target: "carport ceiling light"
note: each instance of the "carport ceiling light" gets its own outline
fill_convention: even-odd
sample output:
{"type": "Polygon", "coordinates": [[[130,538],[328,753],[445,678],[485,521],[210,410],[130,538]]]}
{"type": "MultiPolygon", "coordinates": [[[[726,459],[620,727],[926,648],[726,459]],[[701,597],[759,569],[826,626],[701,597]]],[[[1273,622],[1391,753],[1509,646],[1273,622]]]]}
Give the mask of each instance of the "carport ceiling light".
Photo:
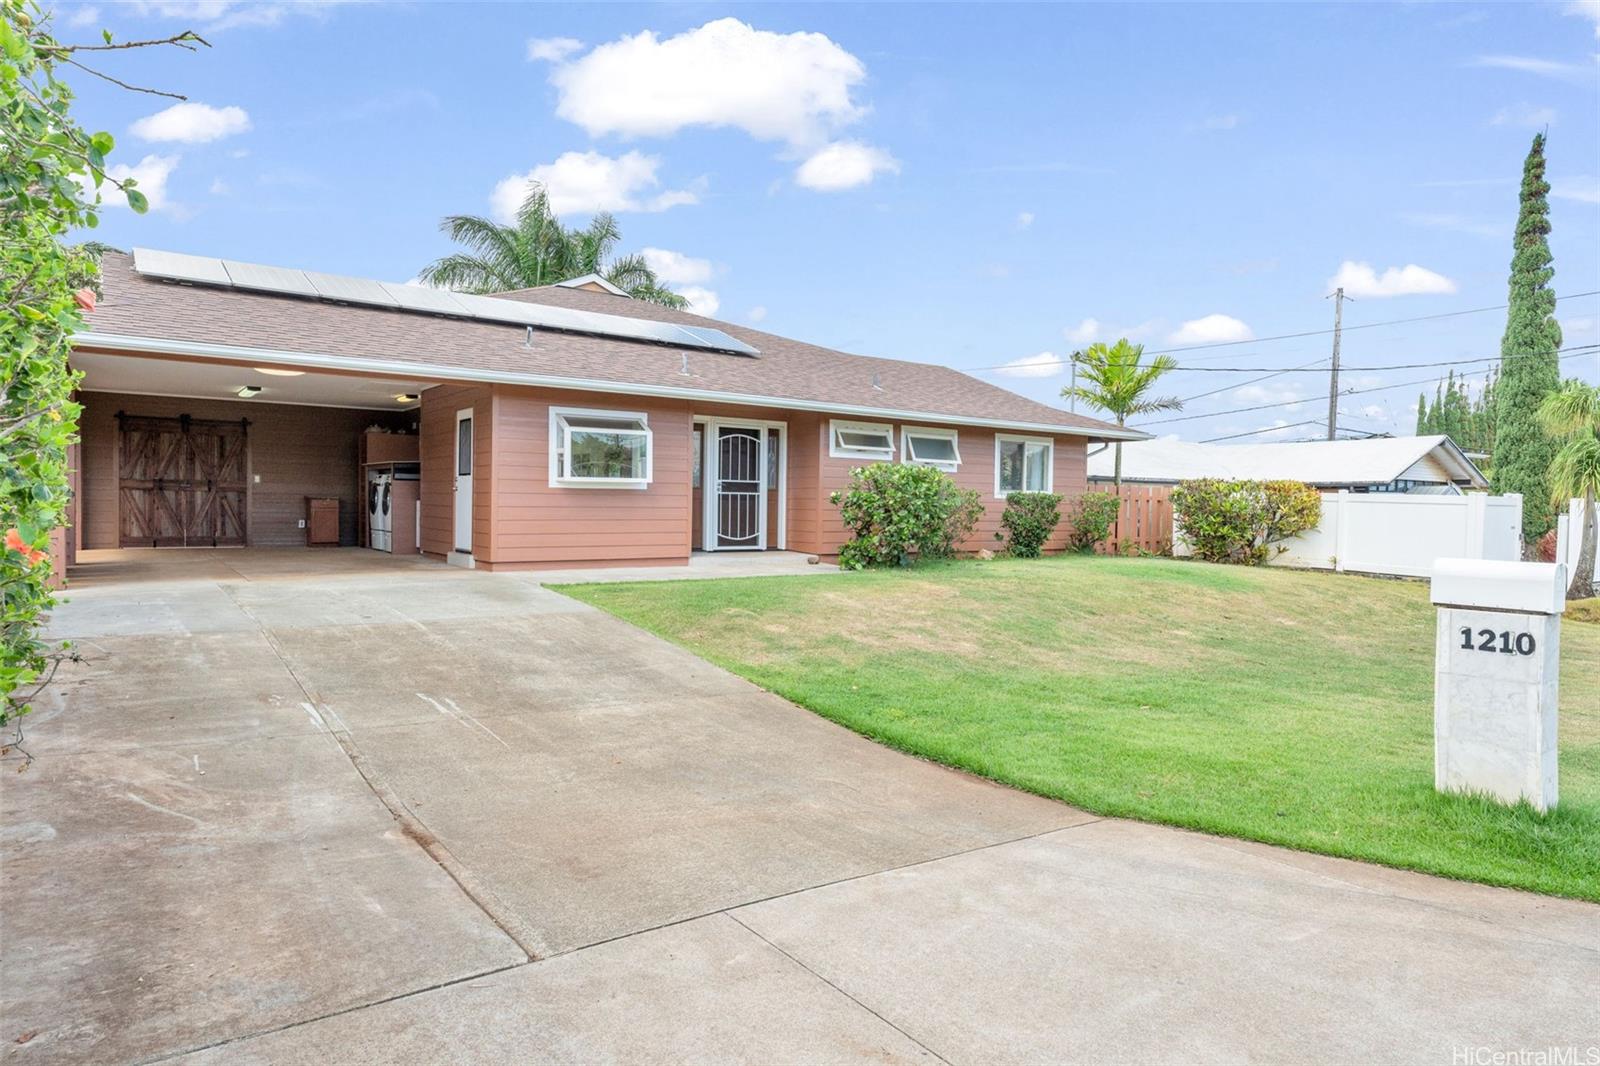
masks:
{"type": "Polygon", "coordinates": [[[420,394],[404,393],[395,394],[394,398],[396,402],[404,404],[413,403],[417,402],[420,398],[420,394]]]}
{"type": "Polygon", "coordinates": [[[305,371],[288,369],[261,367],[254,367],[255,372],[266,375],[287,377],[300,376],[304,375],[305,371]]]}
{"type": "Polygon", "coordinates": [[[261,386],[253,385],[246,385],[237,388],[237,395],[242,398],[252,398],[263,391],[261,386]]]}

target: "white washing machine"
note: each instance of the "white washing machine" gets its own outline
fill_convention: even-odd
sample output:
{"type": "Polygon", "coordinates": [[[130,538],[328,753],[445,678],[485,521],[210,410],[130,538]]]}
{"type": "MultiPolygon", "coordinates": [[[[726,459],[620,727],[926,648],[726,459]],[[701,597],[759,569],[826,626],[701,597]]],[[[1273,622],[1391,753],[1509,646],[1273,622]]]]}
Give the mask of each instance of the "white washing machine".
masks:
{"type": "Polygon", "coordinates": [[[383,551],[392,551],[392,478],[388,472],[374,472],[369,475],[368,491],[369,531],[369,547],[383,551]]]}

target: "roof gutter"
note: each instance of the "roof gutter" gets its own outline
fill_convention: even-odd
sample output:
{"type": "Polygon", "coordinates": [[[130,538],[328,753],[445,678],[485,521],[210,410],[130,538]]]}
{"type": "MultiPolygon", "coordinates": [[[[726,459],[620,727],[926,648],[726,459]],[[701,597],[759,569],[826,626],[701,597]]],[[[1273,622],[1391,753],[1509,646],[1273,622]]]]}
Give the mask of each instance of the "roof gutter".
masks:
{"type": "Polygon", "coordinates": [[[467,368],[290,351],[98,333],[89,330],[72,336],[72,345],[133,355],[148,354],[338,371],[353,371],[389,377],[436,378],[447,381],[518,385],[691,400],[909,421],[925,421],[990,428],[1037,431],[1102,440],[1145,440],[1151,435],[1139,431],[1108,426],[1104,429],[956,415],[934,412],[894,409],[700,389],[467,368]]]}

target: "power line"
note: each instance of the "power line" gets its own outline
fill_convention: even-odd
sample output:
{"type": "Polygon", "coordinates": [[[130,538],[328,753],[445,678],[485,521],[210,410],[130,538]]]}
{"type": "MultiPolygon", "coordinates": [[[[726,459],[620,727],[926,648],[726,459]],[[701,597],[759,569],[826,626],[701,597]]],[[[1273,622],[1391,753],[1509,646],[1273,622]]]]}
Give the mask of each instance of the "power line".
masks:
{"type": "Polygon", "coordinates": [[[1328,361],[1326,358],[1320,358],[1309,363],[1294,367],[1280,370],[1243,382],[1237,382],[1206,392],[1183,398],[1179,402],[1187,403],[1193,400],[1246,387],[1290,372],[1304,370],[1328,361]]]}
{"type": "MultiPolygon", "coordinates": [[[[1310,402],[1307,398],[1258,405],[1202,414],[1188,415],[1151,421],[1132,428],[1141,429],[1147,426],[1195,420],[1256,411],[1273,409],[1310,402]]],[[[1345,396],[1365,394],[1431,383],[1435,378],[1429,378],[1361,389],[1349,389],[1339,394],[1345,396]]],[[[1558,355],[1558,362],[1592,353],[1595,349],[1600,349],[1600,345],[1588,345],[1566,355],[1558,355]]]]}
{"type": "MultiPolygon", "coordinates": [[[[1418,369],[1436,367],[1458,366],[1475,363],[1499,362],[1505,357],[1501,355],[1480,357],[1466,357],[1448,360],[1380,365],[1341,365],[1341,373],[1390,371],[1404,369],[1418,369]]],[[[1180,367],[1172,373],[1184,372],[1195,373],[1226,373],[1249,372],[1269,369],[1265,367],[1180,367]]],[[[1310,364],[1304,366],[1278,370],[1275,374],[1306,371],[1310,364]]],[[[1325,373],[1325,368],[1315,368],[1310,372],[1325,373]]],[[[1328,361],[1327,357],[1315,361],[1319,363],[1328,361]]],[[[1242,387],[1243,383],[1230,387],[1242,387]]],[[[1578,347],[1598,347],[1592,345],[1578,347]]],[[[1572,348],[1558,349],[1564,351],[1572,348]]]]}
{"type": "MultiPolygon", "coordinates": [[[[1241,340],[1218,342],[1145,351],[1146,355],[1175,354],[1185,352],[1327,335],[1333,333],[1330,328],[1241,340]]],[[[1343,331],[1347,331],[1453,318],[1468,315],[1506,309],[1508,305],[1503,304],[1414,317],[1342,326],[1343,331]]],[[[959,368],[965,372],[1011,369],[1012,363],[986,366],[959,368]]],[[[1554,296],[1557,301],[1600,295],[1600,290],[1554,296]]],[[[1071,361],[1069,357],[1029,363],[1029,366],[1063,365],[1071,361]]]]}
{"type": "MultiPolygon", "coordinates": [[[[1452,367],[1478,363],[1500,363],[1505,358],[1514,358],[1531,353],[1515,353],[1511,356],[1474,357],[1443,361],[1373,366],[1343,366],[1342,372],[1372,372],[1405,369],[1418,369],[1436,367],[1452,367]]],[[[1280,369],[1257,378],[1231,384],[1181,399],[1184,404],[1193,400],[1239,389],[1285,374],[1297,372],[1323,373],[1326,369],[1319,365],[1330,361],[1325,357],[1298,366],[1280,369]]],[[[1589,350],[1600,350],[1600,344],[1570,346],[1556,350],[1580,354],[1589,350]]],[[[1195,368],[1199,372],[1245,372],[1262,368],[1195,368]]]]}
{"type": "Polygon", "coordinates": [[[1300,422],[1266,427],[1249,431],[1210,438],[1199,441],[1198,443],[1210,443],[1234,439],[1305,426],[1322,426],[1322,422],[1318,420],[1308,420],[1300,422]]]}

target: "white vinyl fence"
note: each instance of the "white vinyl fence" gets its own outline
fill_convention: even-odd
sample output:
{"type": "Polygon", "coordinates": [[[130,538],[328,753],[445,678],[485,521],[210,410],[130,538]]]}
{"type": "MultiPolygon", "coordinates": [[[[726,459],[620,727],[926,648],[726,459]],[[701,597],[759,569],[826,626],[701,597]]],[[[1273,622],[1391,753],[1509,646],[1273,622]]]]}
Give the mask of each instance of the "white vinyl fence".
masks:
{"type": "MultiPolygon", "coordinates": [[[[1517,495],[1492,496],[1476,493],[1459,496],[1432,496],[1391,493],[1322,493],[1322,517],[1317,529],[1283,543],[1286,550],[1269,561],[1274,565],[1412,577],[1429,577],[1436,559],[1443,557],[1514,561],[1520,558],[1521,497],[1517,495]]],[[[1189,554],[1179,529],[1175,533],[1174,555],[1189,554]]]]}
{"type": "MultiPolygon", "coordinates": [[[[1558,517],[1556,561],[1566,563],[1569,577],[1575,576],[1582,546],[1584,501],[1580,499],[1571,499],[1567,513],[1558,517]]],[[[1600,544],[1597,544],[1596,556],[1600,556],[1600,544]]]]}

